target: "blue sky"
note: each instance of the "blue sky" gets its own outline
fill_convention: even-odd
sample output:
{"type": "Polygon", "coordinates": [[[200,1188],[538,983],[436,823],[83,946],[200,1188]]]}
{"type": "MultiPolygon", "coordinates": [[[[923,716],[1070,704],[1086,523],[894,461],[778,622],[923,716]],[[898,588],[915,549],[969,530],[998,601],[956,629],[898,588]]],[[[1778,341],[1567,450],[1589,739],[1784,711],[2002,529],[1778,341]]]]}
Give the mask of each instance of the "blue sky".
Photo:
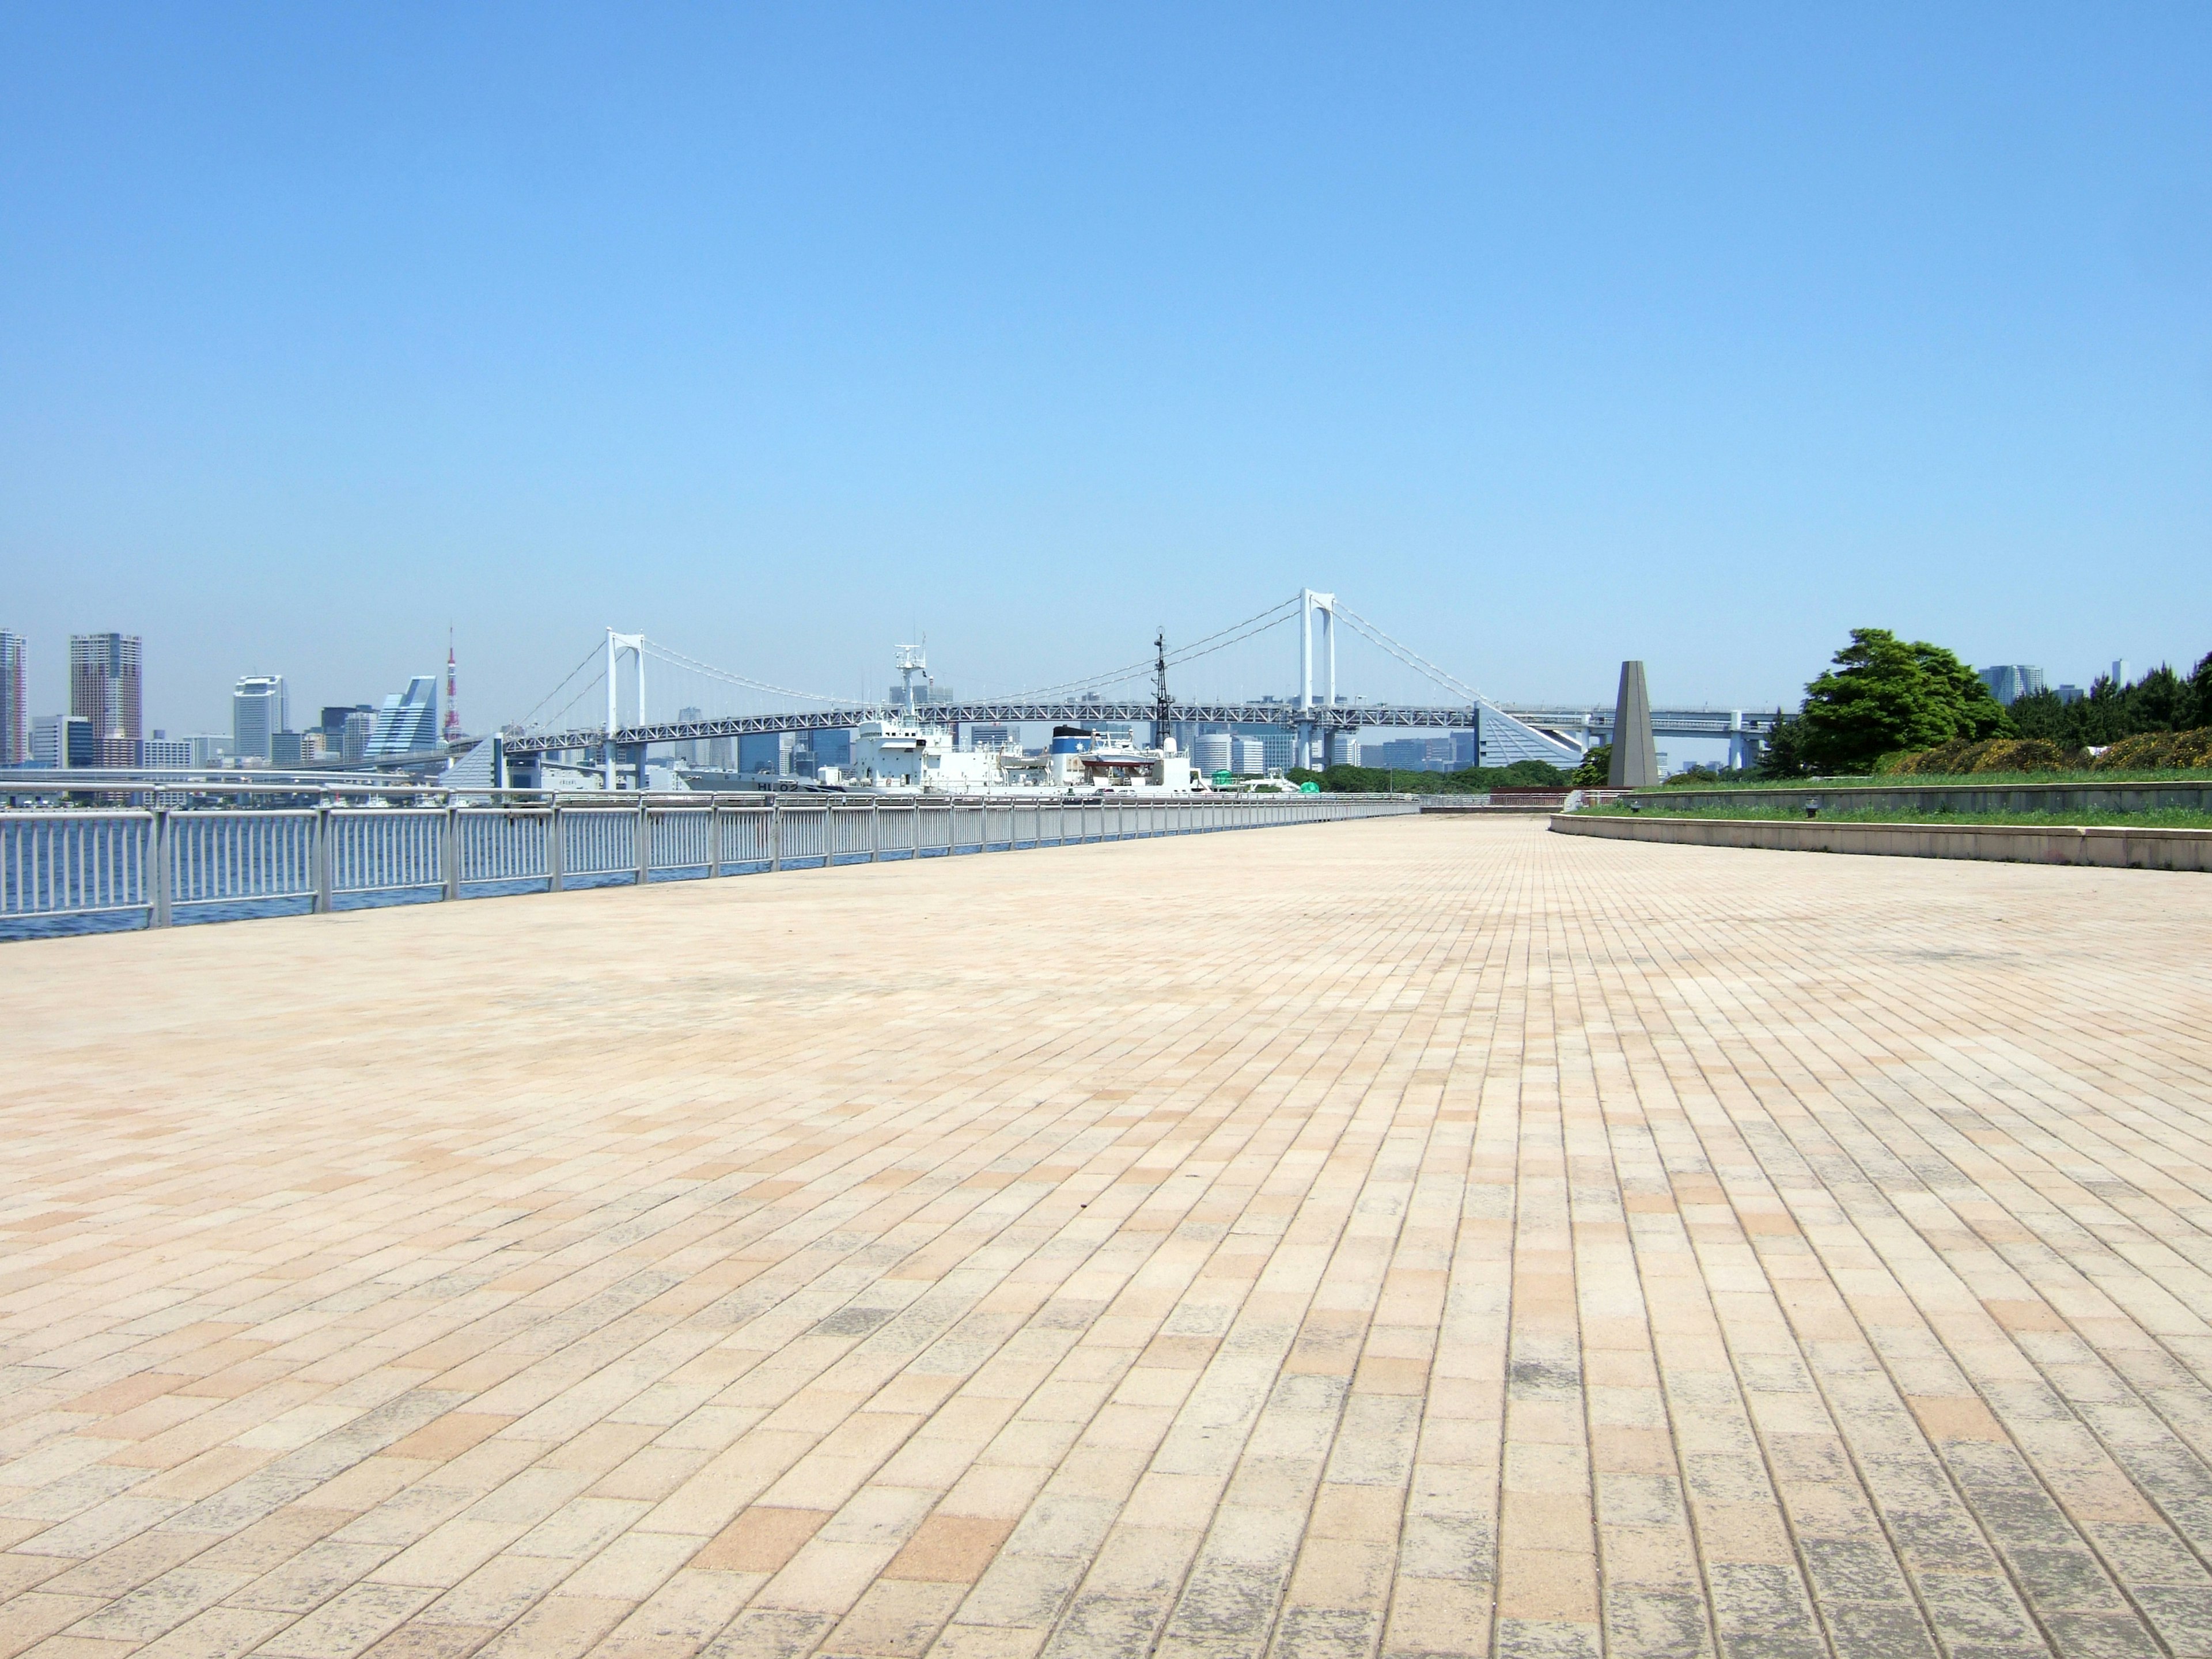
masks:
{"type": "MultiPolygon", "coordinates": [[[[37,706],[60,705],[63,635],[110,626],[147,636],[149,720],[176,730],[221,727],[235,674],[285,672],[298,705],[374,699],[437,663],[456,628],[471,726],[523,713],[611,623],[775,682],[840,693],[887,683],[889,647],[922,629],[944,678],[965,690],[1055,682],[1218,627],[1304,585],[1333,589],[1411,645],[1498,697],[1606,696],[1623,656],[1644,657],[1659,702],[1792,700],[1852,625],[1872,623],[2080,680],[2114,656],[2187,662],[2212,647],[2206,569],[2212,505],[2212,12],[2200,6],[1294,8],[70,7],[0,5],[0,623],[31,636],[37,706]]],[[[1294,651],[1282,633],[1212,672],[1221,690],[1288,690],[1294,651]]],[[[1411,697],[1424,688],[1348,651],[1352,690],[1411,697]]]]}

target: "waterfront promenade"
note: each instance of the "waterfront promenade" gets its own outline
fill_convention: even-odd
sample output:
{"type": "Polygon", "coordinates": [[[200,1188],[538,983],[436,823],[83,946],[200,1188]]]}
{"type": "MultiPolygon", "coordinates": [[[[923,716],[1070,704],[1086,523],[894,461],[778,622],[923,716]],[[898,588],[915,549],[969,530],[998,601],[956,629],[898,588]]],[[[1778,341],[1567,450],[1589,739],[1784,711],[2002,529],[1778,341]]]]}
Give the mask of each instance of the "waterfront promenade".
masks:
{"type": "Polygon", "coordinates": [[[1427,817],[0,945],[0,1656],[450,1659],[483,1656],[1366,1656],[2212,1654],[2212,877],[1625,844],[1546,834],[1540,823],[1427,817]]]}

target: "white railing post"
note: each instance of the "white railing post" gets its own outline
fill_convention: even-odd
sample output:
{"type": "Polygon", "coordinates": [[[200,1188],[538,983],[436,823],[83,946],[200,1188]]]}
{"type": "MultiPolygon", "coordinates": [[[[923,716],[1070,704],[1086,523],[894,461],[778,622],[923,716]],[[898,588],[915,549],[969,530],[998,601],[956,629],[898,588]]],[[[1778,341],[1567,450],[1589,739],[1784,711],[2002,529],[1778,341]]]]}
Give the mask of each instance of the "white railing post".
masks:
{"type": "Polygon", "coordinates": [[[550,892],[562,891],[564,882],[565,845],[562,809],[557,799],[550,807],[548,817],[546,860],[550,892]]]}
{"type": "Polygon", "coordinates": [[[149,835],[145,879],[149,890],[149,927],[167,927],[172,924],[172,896],[169,809],[156,807],[152,812],[149,835]]]}
{"type": "Polygon", "coordinates": [[[634,856],[635,866],[635,885],[648,885],[651,848],[650,809],[645,797],[640,793],[634,830],[634,856]]]}
{"type": "Polygon", "coordinates": [[[781,869],[781,841],[780,798],[771,793],[769,799],[769,811],[767,826],[768,838],[769,867],[772,873],[781,869]]]}
{"type": "Polygon", "coordinates": [[[880,862],[882,848],[880,808],[880,799],[872,797],[868,803],[869,841],[869,862],[880,862]]]}
{"type": "Polygon", "coordinates": [[[313,908],[316,914],[330,914],[333,907],[331,807],[326,799],[317,807],[312,852],[315,890],[313,908]]]}
{"type": "Polygon", "coordinates": [[[707,874],[709,878],[721,876],[720,808],[719,802],[710,801],[707,813],[707,874]]]}
{"type": "Polygon", "coordinates": [[[441,853],[444,897],[448,902],[460,898],[460,841],[459,805],[448,802],[444,820],[441,853]]]}

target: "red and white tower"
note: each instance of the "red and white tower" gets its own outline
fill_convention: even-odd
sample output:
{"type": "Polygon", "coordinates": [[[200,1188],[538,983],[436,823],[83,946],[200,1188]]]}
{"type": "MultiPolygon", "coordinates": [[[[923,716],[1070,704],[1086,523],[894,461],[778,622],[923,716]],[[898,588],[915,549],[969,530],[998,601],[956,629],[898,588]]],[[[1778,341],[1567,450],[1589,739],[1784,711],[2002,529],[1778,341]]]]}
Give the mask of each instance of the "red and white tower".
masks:
{"type": "Polygon", "coordinates": [[[456,662],[451,630],[449,629],[449,647],[446,680],[446,705],[442,725],[442,739],[449,745],[463,735],[457,707],[456,662]]]}

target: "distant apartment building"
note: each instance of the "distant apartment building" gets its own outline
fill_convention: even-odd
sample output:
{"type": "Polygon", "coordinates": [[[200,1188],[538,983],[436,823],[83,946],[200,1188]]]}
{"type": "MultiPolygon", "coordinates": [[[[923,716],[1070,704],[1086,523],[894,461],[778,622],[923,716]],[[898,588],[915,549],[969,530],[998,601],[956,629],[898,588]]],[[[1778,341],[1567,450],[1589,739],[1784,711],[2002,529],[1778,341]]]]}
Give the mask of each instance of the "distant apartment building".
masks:
{"type": "Polygon", "coordinates": [[[92,722],[82,715],[47,714],[34,717],[31,726],[30,744],[32,764],[41,768],[99,766],[100,749],[94,738],[92,722]]]}
{"type": "Polygon", "coordinates": [[[165,731],[157,729],[140,746],[139,765],[145,768],[188,769],[194,764],[193,741],[189,738],[170,738],[165,731]]]}
{"type": "MultiPolygon", "coordinates": [[[[704,748],[702,739],[680,740],[672,745],[672,757],[689,766],[702,765],[704,748]]],[[[678,722],[690,723],[699,721],[703,716],[701,708],[696,706],[687,706],[678,709],[677,719],[678,722]]]]}
{"type": "Polygon", "coordinates": [[[371,761],[437,750],[440,744],[436,678],[435,675],[413,676],[405,692],[387,695],[378,712],[363,757],[371,761]]]}
{"type": "Polygon", "coordinates": [[[29,761],[27,696],[27,649],[24,636],[0,629],[0,766],[21,767],[29,761]]]}
{"type": "Polygon", "coordinates": [[[1451,769],[1455,757],[1455,743],[1449,736],[1392,739],[1379,744],[1379,765],[1395,770],[1443,772],[1451,769]]]}
{"type": "MultiPolygon", "coordinates": [[[[1231,724],[1211,723],[1197,726],[1188,739],[1192,755],[1198,756],[1207,736],[1226,736],[1232,738],[1249,738],[1259,744],[1265,761],[1261,771],[1283,771],[1293,765],[1296,738],[1291,726],[1264,722],[1238,722],[1231,724]]],[[[1207,768],[1200,764],[1201,772],[1235,768],[1207,768]]],[[[1124,726],[1121,730],[1130,732],[1133,729],[1124,726]]],[[[1210,747],[1203,752],[1215,752],[1210,747]]]]}
{"type": "Polygon", "coordinates": [[[240,760],[272,761],[275,734],[289,728],[287,687],[282,675],[252,675],[240,678],[234,685],[233,699],[233,757],[240,760]]]}
{"type": "Polygon", "coordinates": [[[125,768],[138,763],[138,744],[143,738],[142,641],[139,636],[112,633],[71,635],[69,646],[70,714],[89,722],[98,757],[93,764],[125,768]]]}
{"type": "Polygon", "coordinates": [[[796,770],[797,734],[790,732],[741,734],[738,740],[738,769],[743,775],[775,777],[793,775],[796,770]]]}
{"type": "Polygon", "coordinates": [[[2039,694],[2045,690],[2045,673],[2040,666],[2021,664],[1996,665],[1979,670],[1978,676],[1996,702],[2008,707],[2022,696],[2039,694]]]}

